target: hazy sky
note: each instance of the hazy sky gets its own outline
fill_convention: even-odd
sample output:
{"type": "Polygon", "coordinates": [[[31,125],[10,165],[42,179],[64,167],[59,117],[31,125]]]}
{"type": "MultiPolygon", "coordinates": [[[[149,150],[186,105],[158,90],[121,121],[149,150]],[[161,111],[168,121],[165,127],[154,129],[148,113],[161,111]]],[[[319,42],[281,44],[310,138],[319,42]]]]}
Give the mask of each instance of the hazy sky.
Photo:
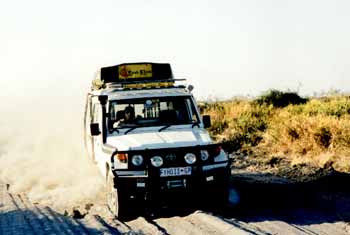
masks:
{"type": "Polygon", "coordinates": [[[1,69],[0,84],[2,88],[1,96],[12,94],[18,97],[27,97],[28,93],[39,96],[58,94],[74,97],[78,94],[83,95],[98,67],[127,62],[147,61],[154,62],[168,62],[172,64],[175,77],[186,78],[195,86],[195,94],[200,98],[227,98],[237,95],[256,95],[270,88],[298,90],[303,94],[308,94],[335,89],[350,91],[350,10],[350,1],[292,0],[265,0],[167,1],[161,0],[117,1],[92,1],[84,0],[37,1],[10,1],[0,0],[0,61],[1,69]],[[9,84],[22,82],[15,87],[9,84]]]}

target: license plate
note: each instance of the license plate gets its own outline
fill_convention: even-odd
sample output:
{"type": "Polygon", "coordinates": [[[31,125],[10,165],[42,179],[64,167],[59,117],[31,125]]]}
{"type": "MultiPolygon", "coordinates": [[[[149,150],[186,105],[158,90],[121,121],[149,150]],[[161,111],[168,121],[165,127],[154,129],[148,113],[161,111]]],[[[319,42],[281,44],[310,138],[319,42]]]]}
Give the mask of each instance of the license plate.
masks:
{"type": "Polygon", "coordinates": [[[191,167],[176,167],[174,168],[161,168],[160,171],[160,177],[174,176],[191,175],[191,167]]]}

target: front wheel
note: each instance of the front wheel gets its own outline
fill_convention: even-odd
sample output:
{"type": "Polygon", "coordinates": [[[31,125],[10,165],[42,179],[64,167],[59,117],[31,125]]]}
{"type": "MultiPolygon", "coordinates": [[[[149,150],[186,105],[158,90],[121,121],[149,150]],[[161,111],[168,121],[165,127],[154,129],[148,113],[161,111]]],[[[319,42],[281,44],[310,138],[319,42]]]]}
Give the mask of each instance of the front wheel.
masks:
{"type": "Polygon", "coordinates": [[[114,187],[114,177],[111,175],[113,174],[109,174],[107,178],[107,191],[106,195],[107,201],[107,205],[109,209],[113,214],[115,216],[120,219],[123,218],[125,218],[126,214],[126,209],[125,211],[126,205],[126,200],[122,200],[122,198],[117,188],[114,187]]]}

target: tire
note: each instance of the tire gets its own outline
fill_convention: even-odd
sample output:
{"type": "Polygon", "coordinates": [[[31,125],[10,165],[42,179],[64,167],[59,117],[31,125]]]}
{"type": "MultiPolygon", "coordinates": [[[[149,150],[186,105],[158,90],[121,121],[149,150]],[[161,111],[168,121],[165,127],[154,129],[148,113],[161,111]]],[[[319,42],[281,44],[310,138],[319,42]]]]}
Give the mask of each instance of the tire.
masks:
{"type": "Polygon", "coordinates": [[[107,190],[106,194],[107,205],[112,214],[119,219],[124,219],[127,215],[125,208],[126,208],[126,200],[122,200],[122,198],[117,188],[114,187],[114,178],[111,173],[109,173],[107,179],[107,190]]]}

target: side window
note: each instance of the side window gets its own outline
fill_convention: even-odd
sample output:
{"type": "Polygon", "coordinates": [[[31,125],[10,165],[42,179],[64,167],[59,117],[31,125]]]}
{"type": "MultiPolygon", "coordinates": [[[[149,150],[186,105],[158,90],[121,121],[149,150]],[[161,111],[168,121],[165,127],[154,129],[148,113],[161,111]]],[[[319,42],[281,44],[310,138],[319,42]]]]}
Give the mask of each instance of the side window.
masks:
{"type": "Polygon", "coordinates": [[[190,118],[191,116],[191,121],[194,123],[199,122],[198,116],[194,105],[192,101],[189,99],[185,99],[187,100],[187,104],[189,108],[190,118]]]}

